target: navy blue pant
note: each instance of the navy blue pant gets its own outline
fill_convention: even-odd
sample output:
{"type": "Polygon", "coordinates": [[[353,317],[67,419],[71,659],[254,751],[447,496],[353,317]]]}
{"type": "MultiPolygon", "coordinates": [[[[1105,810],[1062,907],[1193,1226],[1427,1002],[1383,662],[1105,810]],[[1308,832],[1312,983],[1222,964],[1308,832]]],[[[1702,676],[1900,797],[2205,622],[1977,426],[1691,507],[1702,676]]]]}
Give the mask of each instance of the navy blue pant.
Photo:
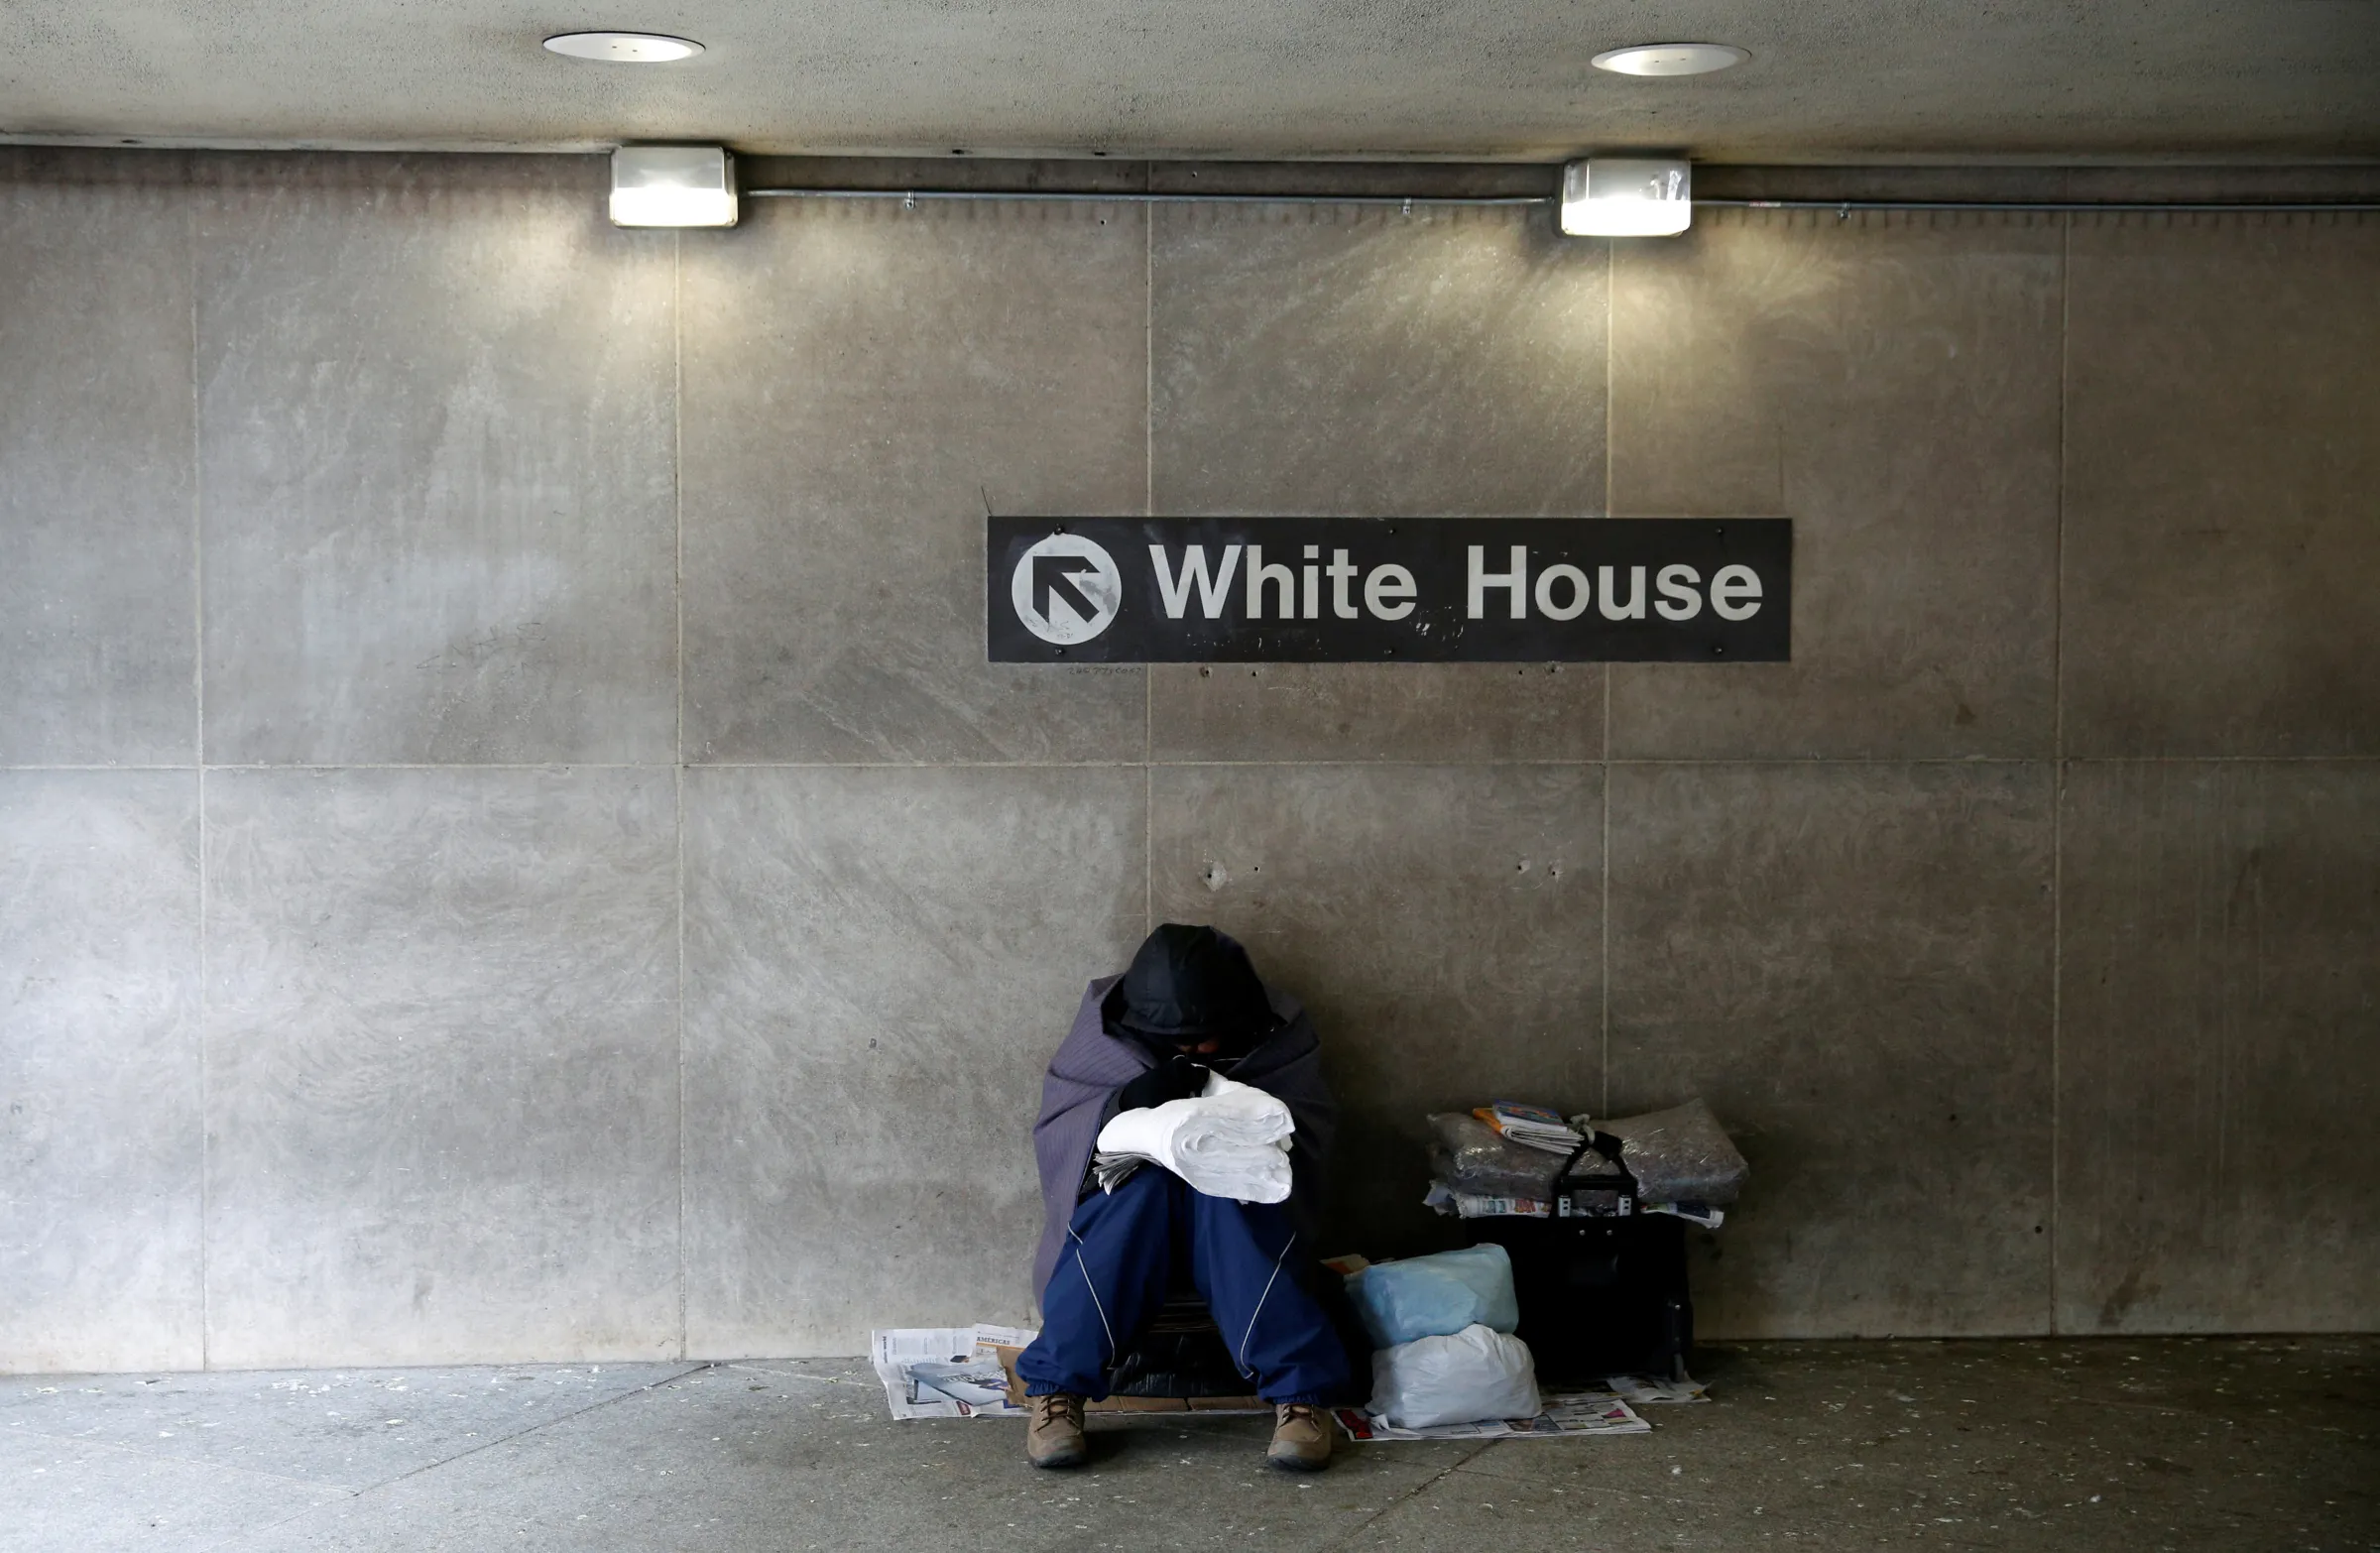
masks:
{"type": "Polygon", "coordinates": [[[1201,1194],[1166,1169],[1145,1163],[1112,1193],[1094,1192],[1076,1207],[1056,1270],[1043,1294],[1041,1335],[1020,1355],[1017,1368],[1030,1395],[1064,1392],[1100,1399],[1109,1395],[1109,1374],[1120,1355],[1130,1350],[1161,1306],[1177,1268],[1184,1266],[1208,1305],[1241,1374],[1256,1381],[1257,1395],[1269,1402],[1337,1402],[1348,1392],[1352,1366],[1343,1341],[1299,1273],[1313,1253],[1302,1246],[1281,1205],[1247,1204],[1201,1194]]]}

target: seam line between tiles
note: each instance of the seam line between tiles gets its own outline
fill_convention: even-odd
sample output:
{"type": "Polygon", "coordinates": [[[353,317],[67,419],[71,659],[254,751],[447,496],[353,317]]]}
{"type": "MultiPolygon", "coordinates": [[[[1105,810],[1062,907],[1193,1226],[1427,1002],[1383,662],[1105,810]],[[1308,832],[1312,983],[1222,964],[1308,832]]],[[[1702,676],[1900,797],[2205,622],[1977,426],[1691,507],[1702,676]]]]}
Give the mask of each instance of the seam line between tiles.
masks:
{"type": "Polygon", "coordinates": [[[358,1491],[341,1490],[345,1497],[302,1507],[288,1515],[247,1527],[197,1546],[195,1553],[216,1553],[220,1550],[249,1546],[261,1535],[295,1523],[338,1503],[351,1502],[358,1494],[358,1491]]]}
{"type": "MultiPolygon", "coordinates": [[[[434,1472],[497,1447],[516,1442],[576,1417],[667,1387],[691,1374],[707,1372],[720,1367],[708,1362],[681,1362],[687,1366],[677,1374],[537,1422],[530,1426],[361,1488],[344,1489],[345,1500],[312,1506],[274,1525],[284,1525],[336,1506],[340,1502],[353,1503],[411,1479],[434,1472]]],[[[232,1545],[231,1538],[209,1545],[218,1548],[232,1545]]],[[[239,1535],[241,1540],[254,1535],[254,1527],[239,1535]]]]}
{"type": "MultiPolygon", "coordinates": [[[[1239,761],[1171,759],[1155,763],[1138,760],[976,762],[972,761],[853,762],[757,761],[688,763],[688,770],[880,770],[1136,769],[1147,763],[1161,768],[1302,766],[1384,767],[1575,767],[1911,766],[1981,767],[2052,763],[2062,766],[2359,766],[2380,765],[2380,755],[2065,756],[2044,754],[1999,756],[1823,757],[1750,756],[1710,758],[1523,759],[1348,760],[1284,759],[1239,761]]],[[[654,762],[444,763],[212,763],[75,765],[61,764],[0,765],[0,773],[38,773],[446,771],[517,772],[593,771],[666,771],[672,763],[654,762]]]]}
{"type": "Polygon", "coordinates": [[[683,426],[682,231],[672,235],[671,275],[673,468],[673,592],[675,663],[672,769],[675,829],[675,874],[676,985],[675,989],[677,1224],[676,1247],[678,1357],[683,1362],[689,1350],[686,1234],[686,992],[685,650],[683,591],[683,426]]]}
{"type": "MultiPolygon", "coordinates": [[[[1152,761],[1144,760],[1140,766],[1143,776],[1143,867],[1144,873],[1143,937],[1154,931],[1153,905],[1153,775],[1155,767],[1152,761]]],[[[1148,681],[1144,680],[1144,728],[1150,715],[1149,705],[1154,693],[1148,681]]]]}
{"type": "MultiPolygon", "coordinates": [[[[1599,1084],[1598,1110],[1604,1115],[1609,1115],[1610,1077],[1611,898],[1612,850],[1611,841],[1612,767],[1607,762],[1600,766],[1602,808],[1600,876],[1601,880],[1601,943],[1599,1084]]],[[[1609,681],[1606,676],[1606,739],[1608,735],[1609,681]]]]}
{"type": "MultiPolygon", "coordinates": [[[[1144,235],[1144,358],[1143,444],[1144,514],[1154,517],[1153,418],[1153,250],[1154,206],[1145,204],[1141,207],[1144,235]]],[[[1153,892],[1153,688],[1154,664],[1141,664],[1144,698],[1142,771],[1143,775],[1143,880],[1144,884],[1143,936],[1154,932],[1153,892]]]]}
{"type": "Polygon", "coordinates": [[[1444,1479],[1494,1448],[1500,1442],[1489,1440],[1401,1493],[1386,1495],[1380,1507],[1354,1525],[1346,1528],[1321,1546],[1326,1548],[1350,1546],[1351,1542],[1383,1516],[1403,1504],[1414,1502],[1444,1479]]]}
{"type": "Polygon", "coordinates": [[[185,268],[188,290],[191,485],[194,798],[196,825],[196,956],[195,1036],[197,1047],[198,1110],[197,1261],[200,1371],[210,1369],[211,1273],[209,1253],[211,1204],[209,1127],[211,1080],[208,1052],[209,1009],[207,819],[204,703],[204,511],[199,331],[198,199],[185,183],[185,268]]]}
{"type": "Polygon", "coordinates": [[[712,1362],[677,1361],[685,1367],[676,1374],[537,1422],[526,1428],[421,1466],[358,1491],[357,1496],[376,1492],[506,1444],[521,1440],[574,1418],[668,1387],[692,1374],[706,1373],[720,1367],[712,1362]]]}
{"type": "Polygon", "coordinates": [[[2065,503],[2069,474],[2069,427],[2071,356],[2072,217],[2061,217],[2058,418],[2059,465],[2055,499],[2053,577],[2053,756],[2051,764],[2052,836],[2051,924],[2052,929],[2050,1152],[2048,1229],[2049,1245],[2047,1332],[2062,1334],[2061,1287],[2063,1098],[2063,837],[2065,731],[2064,658],[2063,655],[2065,503]]]}
{"type": "Polygon", "coordinates": [[[1143,282],[1144,311],[1144,512],[1154,517],[1153,488],[1153,237],[1154,215],[1152,206],[1143,205],[1144,253],[1143,282]]]}
{"type": "MultiPolygon", "coordinates": [[[[1611,720],[1612,684],[1617,665],[1606,662],[1602,674],[1601,786],[1602,811],[1599,1002],[1599,1111],[1608,1115],[1610,1088],[1611,886],[1611,809],[1612,769],[1611,720]]],[[[1616,306],[1615,300],[1616,241],[1606,239],[1605,484],[1604,518],[1611,517],[1615,484],[1615,450],[1613,445],[1616,306]]]]}
{"type": "Polygon", "coordinates": [[[589,761],[557,760],[541,762],[492,762],[470,761],[440,762],[293,762],[205,763],[204,769],[212,772],[358,771],[386,770],[401,771],[515,771],[537,772],[613,771],[665,771],[671,763],[665,760],[646,761],[589,761]]]}

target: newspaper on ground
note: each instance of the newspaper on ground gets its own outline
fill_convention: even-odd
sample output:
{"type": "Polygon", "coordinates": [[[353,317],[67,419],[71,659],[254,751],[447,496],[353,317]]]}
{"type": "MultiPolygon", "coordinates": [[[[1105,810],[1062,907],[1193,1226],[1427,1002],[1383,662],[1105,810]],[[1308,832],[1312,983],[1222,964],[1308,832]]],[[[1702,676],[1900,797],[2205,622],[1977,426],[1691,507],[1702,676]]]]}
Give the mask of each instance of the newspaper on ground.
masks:
{"type": "Polygon", "coordinates": [[[1615,1375],[1606,1378],[1611,1390],[1628,1403],[1639,1406],[1657,1403],[1697,1403],[1710,1401],[1706,1384],[1681,1374],[1676,1379],[1647,1376],[1615,1375]]]}
{"type": "MultiPolygon", "coordinates": [[[[881,1330],[870,1333],[871,1358],[894,1420],[1024,1416],[1027,1410],[1011,1399],[1010,1378],[1001,1350],[1013,1354],[1036,1338],[1035,1330],[979,1323],[972,1327],[881,1330]]],[[[1537,1417],[1408,1429],[1391,1426],[1353,1407],[1334,1410],[1344,1430],[1355,1441],[1526,1438],[1649,1432],[1651,1426],[1632,1409],[1647,1404],[1708,1402],[1707,1386],[1686,1376],[1675,1380],[1615,1374],[1608,1379],[1609,1390],[1551,1394],[1537,1417]]],[[[1191,1411],[1218,1412],[1213,1399],[1176,1404],[1191,1411]]],[[[1165,1405],[1148,1399],[1132,1399],[1149,1408],[1165,1405]]]]}
{"type": "Polygon", "coordinates": [[[1708,1387],[1688,1375],[1673,1379],[1615,1374],[1606,1380],[1610,1390],[1548,1394],[1543,1411],[1536,1418],[1408,1429],[1394,1427],[1354,1407],[1335,1410],[1349,1438],[1359,1441],[1450,1439],[1543,1438],[1561,1435],[1648,1433],[1652,1426],[1632,1409],[1644,1405],[1708,1402],[1708,1387]]]}
{"type": "Polygon", "coordinates": [[[1356,1408],[1337,1408],[1334,1413],[1348,1438],[1358,1442],[1431,1440],[1480,1440],[1645,1433],[1653,1427],[1615,1393],[1589,1392],[1547,1396],[1543,1410],[1536,1417],[1405,1428],[1390,1425],[1356,1408]]]}
{"type": "Polygon", "coordinates": [[[972,1327],[877,1330],[870,1335],[871,1362],[885,1388],[892,1419],[1022,1416],[1026,1410],[1009,1401],[1007,1376],[998,1352],[1000,1347],[1022,1348],[1037,1335],[1028,1329],[980,1324],[972,1327]]]}

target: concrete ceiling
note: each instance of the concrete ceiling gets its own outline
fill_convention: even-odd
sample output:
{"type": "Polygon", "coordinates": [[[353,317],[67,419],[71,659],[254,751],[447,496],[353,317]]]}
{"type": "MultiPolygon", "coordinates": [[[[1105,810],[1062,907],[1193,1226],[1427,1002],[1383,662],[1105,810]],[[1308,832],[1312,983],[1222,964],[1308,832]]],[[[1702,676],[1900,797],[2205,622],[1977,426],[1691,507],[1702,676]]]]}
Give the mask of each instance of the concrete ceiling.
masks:
{"type": "Polygon", "coordinates": [[[705,139],[770,153],[1110,154],[1138,157],[1555,159],[1587,149],[1679,146],[1711,161],[2366,159],[2380,157],[2380,0],[10,0],[0,7],[0,139],[373,148],[584,149],[628,139],[705,139]],[[1602,49],[1662,40],[1719,40],[1750,50],[1751,62],[1717,76],[1663,81],[1609,76],[1588,65],[1602,49]],[[671,65],[596,64],[546,54],[541,37],[578,28],[638,28],[691,36],[709,47],[699,60],[671,65]]]}

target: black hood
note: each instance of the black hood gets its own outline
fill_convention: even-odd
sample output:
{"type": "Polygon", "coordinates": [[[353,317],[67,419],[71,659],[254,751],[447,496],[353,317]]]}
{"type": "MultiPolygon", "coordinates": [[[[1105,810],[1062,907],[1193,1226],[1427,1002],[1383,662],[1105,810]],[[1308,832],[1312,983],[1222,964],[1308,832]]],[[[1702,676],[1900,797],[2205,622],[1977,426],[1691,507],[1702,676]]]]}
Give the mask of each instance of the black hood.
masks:
{"type": "Polygon", "coordinates": [[[1153,1045],[1176,1046],[1215,1039],[1229,1048],[1244,1049],[1280,1022],[1244,947],[1212,927],[1169,923],[1159,926],[1141,945],[1126,974],[1104,1002],[1102,1013],[1109,1032],[1153,1045]]]}

